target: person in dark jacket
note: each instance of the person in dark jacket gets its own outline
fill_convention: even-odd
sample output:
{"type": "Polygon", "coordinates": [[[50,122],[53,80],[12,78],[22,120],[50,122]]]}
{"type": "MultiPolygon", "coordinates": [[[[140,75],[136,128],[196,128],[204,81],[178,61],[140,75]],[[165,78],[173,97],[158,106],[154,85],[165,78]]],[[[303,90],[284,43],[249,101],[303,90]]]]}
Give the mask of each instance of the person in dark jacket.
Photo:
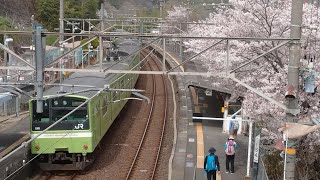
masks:
{"type": "Polygon", "coordinates": [[[208,152],[210,153],[205,157],[204,164],[204,170],[206,171],[207,175],[207,179],[210,180],[216,180],[216,174],[217,172],[220,173],[220,167],[219,160],[218,156],[215,155],[216,149],[212,147],[211,147],[208,152]]]}

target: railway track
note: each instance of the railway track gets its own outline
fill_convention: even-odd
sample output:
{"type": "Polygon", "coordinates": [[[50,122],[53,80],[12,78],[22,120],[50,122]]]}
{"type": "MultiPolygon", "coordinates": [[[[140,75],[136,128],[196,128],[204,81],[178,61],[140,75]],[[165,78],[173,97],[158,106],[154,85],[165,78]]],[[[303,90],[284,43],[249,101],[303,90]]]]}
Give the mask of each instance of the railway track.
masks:
{"type": "MultiPolygon", "coordinates": [[[[145,95],[151,99],[154,95],[153,107],[154,111],[150,112],[150,104],[139,101],[129,101],[127,105],[127,109],[122,112],[103,139],[96,153],[97,158],[92,167],[78,174],[74,177],[70,176],[57,176],[55,173],[48,178],[40,178],[43,179],[60,179],[64,180],[75,179],[79,180],[96,179],[157,179],[161,180],[167,179],[167,165],[171,151],[172,141],[172,99],[170,91],[166,92],[167,88],[165,83],[168,79],[160,75],[141,75],[137,84],[137,89],[146,89],[145,95]],[[148,128],[145,127],[149,118],[149,123],[148,128]],[[144,140],[140,141],[142,136],[144,136],[144,140]]],[[[155,62],[157,57],[151,57],[155,60],[149,59],[150,64],[145,64],[143,70],[159,70],[159,65],[155,62]]],[[[143,53],[145,56],[148,52],[143,53]]]]}
{"type": "Polygon", "coordinates": [[[36,178],[33,179],[36,180],[74,180],[76,177],[78,173],[76,172],[63,172],[65,173],[57,172],[42,172],[41,175],[40,175],[36,178]]]}
{"type": "MultiPolygon", "coordinates": [[[[141,138],[140,143],[137,150],[126,177],[126,179],[154,179],[155,177],[163,139],[164,135],[167,116],[168,96],[165,76],[161,75],[152,75],[153,83],[153,89],[149,112],[149,113],[143,134],[141,138]]],[[[148,59],[147,67],[148,65],[150,70],[155,70],[159,71],[161,69],[158,64],[156,60],[150,56],[148,59]]],[[[142,53],[143,57],[147,54],[142,53]]]]}

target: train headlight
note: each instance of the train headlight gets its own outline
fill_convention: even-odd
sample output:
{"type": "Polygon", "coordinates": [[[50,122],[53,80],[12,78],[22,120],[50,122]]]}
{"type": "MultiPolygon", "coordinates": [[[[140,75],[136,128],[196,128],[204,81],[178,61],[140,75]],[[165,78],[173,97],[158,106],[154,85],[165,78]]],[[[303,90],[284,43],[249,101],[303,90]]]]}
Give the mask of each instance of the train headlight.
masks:
{"type": "Polygon", "coordinates": [[[86,151],[88,148],[88,146],[87,145],[83,145],[83,147],[86,151]]]}
{"type": "Polygon", "coordinates": [[[40,150],[40,148],[37,144],[37,146],[35,146],[35,150],[38,151],[40,150]]]}

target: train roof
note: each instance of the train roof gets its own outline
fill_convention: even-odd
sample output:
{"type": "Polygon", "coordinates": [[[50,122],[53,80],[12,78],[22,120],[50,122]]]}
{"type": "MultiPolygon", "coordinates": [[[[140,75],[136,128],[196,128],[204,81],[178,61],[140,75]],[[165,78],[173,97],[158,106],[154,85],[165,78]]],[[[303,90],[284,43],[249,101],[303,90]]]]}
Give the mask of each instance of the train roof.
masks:
{"type": "MultiPolygon", "coordinates": [[[[120,74],[108,74],[101,72],[85,72],[87,73],[79,72],[75,72],[68,78],[64,80],[60,84],[81,85],[93,86],[99,88],[103,88],[104,85],[112,83],[120,74]]],[[[116,70],[127,70],[130,65],[131,61],[137,54],[133,55],[125,60],[121,61],[122,59],[138,50],[140,44],[136,40],[126,39],[121,41],[118,46],[118,49],[121,62],[115,65],[109,69],[116,70]]],[[[44,96],[51,95],[55,95],[61,93],[60,86],[53,86],[44,92],[44,96]]],[[[63,86],[63,92],[67,93],[82,90],[89,89],[82,87],[69,87],[63,86]]],[[[75,95],[89,97],[93,96],[97,91],[91,91],[89,92],[79,93],[75,95]]],[[[109,62],[104,59],[102,64],[103,68],[109,67],[116,62],[109,62]]],[[[96,64],[88,67],[87,69],[99,69],[100,65],[96,64]]]]}

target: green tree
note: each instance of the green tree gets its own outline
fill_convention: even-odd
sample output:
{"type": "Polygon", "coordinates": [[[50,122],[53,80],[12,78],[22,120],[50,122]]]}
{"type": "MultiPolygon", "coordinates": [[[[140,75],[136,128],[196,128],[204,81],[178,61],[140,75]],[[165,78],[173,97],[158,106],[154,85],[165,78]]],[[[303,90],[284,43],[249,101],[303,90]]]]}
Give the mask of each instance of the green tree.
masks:
{"type": "Polygon", "coordinates": [[[37,10],[36,16],[36,20],[43,25],[44,25],[44,27],[50,31],[53,31],[54,29],[54,28],[58,27],[59,19],[59,1],[57,0],[37,0],[37,5],[36,12],[37,10]]]}
{"type": "MultiPolygon", "coordinates": [[[[58,0],[36,0],[37,3],[36,8],[36,20],[40,22],[44,27],[50,31],[53,31],[55,27],[56,28],[59,27],[59,11],[60,1],[58,0]]],[[[83,19],[89,18],[93,19],[96,18],[96,12],[99,6],[98,1],[99,0],[65,0],[64,3],[64,16],[67,18],[85,18],[83,19]]]]}
{"type": "Polygon", "coordinates": [[[99,7],[98,2],[98,0],[90,0],[85,2],[83,7],[84,9],[84,16],[87,18],[96,18],[96,12],[99,7]]]}
{"type": "MultiPolygon", "coordinates": [[[[99,45],[99,40],[97,39],[94,40],[90,42],[92,43],[88,43],[91,44],[91,47],[92,45],[95,50],[99,45]]],[[[88,40],[88,38],[84,38],[86,39],[82,39],[80,44],[82,45],[83,44],[87,42],[88,40]]],[[[83,49],[87,50],[88,49],[88,45],[84,45],[86,46],[83,46],[83,49]]]]}

